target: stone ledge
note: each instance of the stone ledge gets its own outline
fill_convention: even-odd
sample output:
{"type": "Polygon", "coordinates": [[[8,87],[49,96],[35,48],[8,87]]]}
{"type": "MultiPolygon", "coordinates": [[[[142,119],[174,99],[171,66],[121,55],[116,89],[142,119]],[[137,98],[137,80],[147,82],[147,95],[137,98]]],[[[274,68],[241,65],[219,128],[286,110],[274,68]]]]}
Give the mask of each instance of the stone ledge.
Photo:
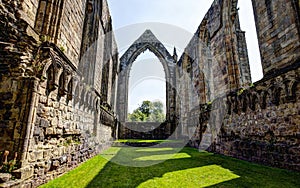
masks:
{"type": "Polygon", "coordinates": [[[34,169],[32,167],[28,166],[29,167],[24,167],[16,170],[12,172],[12,175],[16,178],[22,180],[28,179],[32,177],[34,173],[34,169]]]}
{"type": "Polygon", "coordinates": [[[22,182],[24,181],[22,180],[13,180],[0,184],[0,188],[15,188],[20,187],[22,182]]]}

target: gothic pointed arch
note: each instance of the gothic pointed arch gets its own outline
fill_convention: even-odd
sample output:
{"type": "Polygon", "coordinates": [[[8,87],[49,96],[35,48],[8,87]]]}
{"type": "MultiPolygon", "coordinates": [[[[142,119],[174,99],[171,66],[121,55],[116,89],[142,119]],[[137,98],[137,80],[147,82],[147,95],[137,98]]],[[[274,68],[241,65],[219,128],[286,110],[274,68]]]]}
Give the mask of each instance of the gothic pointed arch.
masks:
{"type": "Polygon", "coordinates": [[[164,61],[162,63],[165,69],[170,65],[174,64],[174,60],[173,58],[168,51],[164,46],[155,36],[152,32],[151,30],[146,30],[128,49],[120,59],[120,71],[124,70],[133,63],[138,56],[143,52],[147,50],[148,50],[155,54],[160,60],[163,59],[164,61]]]}
{"type": "Polygon", "coordinates": [[[129,76],[131,67],[133,63],[140,54],[145,51],[148,50],[154,54],[161,62],[165,72],[166,84],[166,108],[167,106],[166,119],[167,123],[170,127],[174,120],[175,114],[175,92],[176,94],[175,85],[175,75],[176,59],[172,56],[161,42],[154,35],[151,30],[146,30],[128,49],[123,55],[120,59],[119,75],[118,90],[119,95],[118,104],[118,113],[121,124],[127,122],[128,100],[128,94],[129,76]]]}

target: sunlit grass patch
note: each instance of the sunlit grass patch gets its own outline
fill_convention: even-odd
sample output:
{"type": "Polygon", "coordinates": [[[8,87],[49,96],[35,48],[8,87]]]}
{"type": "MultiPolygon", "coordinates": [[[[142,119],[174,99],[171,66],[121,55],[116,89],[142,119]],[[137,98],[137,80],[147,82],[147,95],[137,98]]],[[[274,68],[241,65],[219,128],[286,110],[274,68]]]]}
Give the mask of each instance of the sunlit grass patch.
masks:
{"type": "Polygon", "coordinates": [[[96,156],[72,171],[50,182],[42,187],[48,187],[67,188],[72,187],[76,188],[91,187],[99,188],[122,187],[143,187],[152,188],[157,187],[161,188],[186,187],[190,188],[197,187],[276,187],[280,188],[291,187],[300,188],[300,173],[264,166],[243,161],[224,156],[214,154],[203,151],[199,152],[198,150],[191,148],[183,148],[181,151],[177,148],[153,148],[149,147],[145,148],[125,147],[111,147],[100,155],[96,156]],[[130,166],[130,164],[150,164],[154,161],[153,165],[138,167],[130,166]],[[119,165],[123,163],[128,165],[119,165]]]}
{"type": "Polygon", "coordinates": [[[240,177],[229,170],[217,165],[209,165],[207,166],[200,167],[171,172],[167,173],[162,176],[164,177],[159,178],[155,178],[142,183],[137,187],[170,187],[171,184],[173,188],[177,188],[188,187],[190,188],[195,187],[205,187],[210,186],[227,181],[235,179],[240,177]]]}
{"type": "Polygon", "coordinates": [[[160,161],[172,159],[179,159],[190,158],[191,156],[189,154],[185,153],[178,153],[174,154],[166,154],[156,155],[152,155],[136,158],[133,160],[142,161],[160,161]]]}
{"type": "Polygon", "coordinates": [[[173,148],[156,148],[150,147],[148,148],[138,149],[135,151],[140,152],[151,152],[166,151],[173,151],[173,148]]]}
{"type": "Polygon", "coordinates": [[[180,140],[150,140],[134,139],[121,139],[114,141],[117,143],[174,143],[183,142],[180,140]]]}

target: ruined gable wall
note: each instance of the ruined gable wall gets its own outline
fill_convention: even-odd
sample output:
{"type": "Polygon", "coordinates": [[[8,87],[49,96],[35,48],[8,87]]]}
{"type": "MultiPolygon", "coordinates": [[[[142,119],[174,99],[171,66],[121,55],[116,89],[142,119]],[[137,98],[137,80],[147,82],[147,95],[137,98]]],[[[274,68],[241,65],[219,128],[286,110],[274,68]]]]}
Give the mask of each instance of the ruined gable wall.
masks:
{"type": "Polygon", "coordinates": [[[182,102],[182,112],[180,116],[185,123],[180,122],[191,127],[189,128],[185,127],[181,128],[187,132],[193,132],[199,124],[199,116],[201,104],[210,103],[219,97],[225,96],[227,92],[235,91],[240,88],[244,87],[248,87],[251,82],[250,70],[244,32],[240,28],[237,10],[237,1],[227,0],[216,0],[208,11],[195,34],[186,48],[185,52],[179,61],[179,68],[184,73],[179,75],[180,80],[177,85],[181,91],[179,91],[181,98],[177,100],[182,102]],[[187,78],[185,80],[182,75],[187,78]],[[192,129],[189,131],[186,129],[192,129]]]}
{"type": "Polygon", "coordinates": [[[193,85],[199,93],[198,93],[200,97],[205,92],[206,97],[201,97],[201,103],[204,103],[213,100],[214,96],[218,96],[227,92],[235,90],[242,87],[247,87],[251,82],[250,70],[244,32],[240,28],[237,10],[237,2],[235,1],[216,0],[204,18],[194,36],[186,48],[183,56],[187,56],[187,58],[181,58],[183,71],[190,73],[193,81],[193,85]],[[209,84],[208,82],[214,82],[209,84]]]}

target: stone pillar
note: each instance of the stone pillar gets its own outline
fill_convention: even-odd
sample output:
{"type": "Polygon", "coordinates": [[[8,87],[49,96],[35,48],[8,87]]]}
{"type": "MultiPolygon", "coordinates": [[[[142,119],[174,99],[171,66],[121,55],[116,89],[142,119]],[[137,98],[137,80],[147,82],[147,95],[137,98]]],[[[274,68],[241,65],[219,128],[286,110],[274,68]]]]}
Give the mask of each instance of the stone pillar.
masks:
{"type": "Polygon", "coordinates": [[[252,0],[253,7],[257,30],[258,39],[259,43],[262,60],[262,64],[264,75],[266,76],[273,73],[277,71],[276,70],[284,68],[294,63],[299,62],[300,56],[300,47],[299,10],[299,1],[295,0],[252,0]]]}

